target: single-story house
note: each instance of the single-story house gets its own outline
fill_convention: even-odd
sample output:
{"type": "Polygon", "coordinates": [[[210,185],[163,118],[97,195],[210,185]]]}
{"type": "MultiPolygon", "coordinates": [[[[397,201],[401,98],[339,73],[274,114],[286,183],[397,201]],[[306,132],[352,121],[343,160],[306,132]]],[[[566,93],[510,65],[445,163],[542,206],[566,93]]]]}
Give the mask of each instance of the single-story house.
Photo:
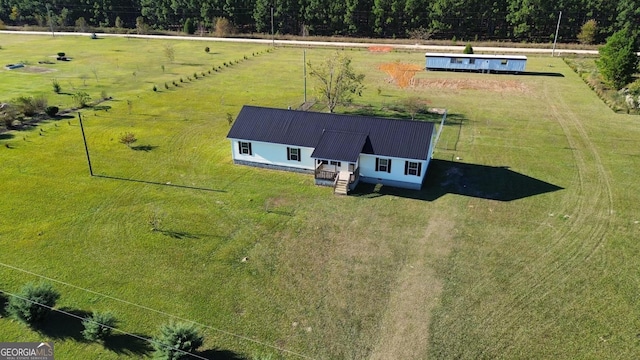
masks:
{"type": "Polygon", "coordinates": [[[345,194],[356,186],[359,181],[420,190],[432,155],[436,136],[434,123],[428,122],[383,118],[378,117],[334,114],[250,106],[244,106],[235,120],[227,136],[231,143],[232,157],[235,164],[239,164],[314,174],[316,184],[333,186],[337,193],[345,194]]]}
{"type": "Polygon", "coordinates": [[[426,53],[426,70],[458,70],[488,72],[509,72],[516,73],[525,71],[527,57],[520,55],[505,55],[461,54],[426,53]]]}

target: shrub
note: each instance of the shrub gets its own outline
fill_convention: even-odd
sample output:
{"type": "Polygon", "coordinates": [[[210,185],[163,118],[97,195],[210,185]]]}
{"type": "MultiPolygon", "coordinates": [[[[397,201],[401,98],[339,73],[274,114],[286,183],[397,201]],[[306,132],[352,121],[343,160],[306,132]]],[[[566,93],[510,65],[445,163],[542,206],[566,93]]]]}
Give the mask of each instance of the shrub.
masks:
{"type": "Polygon", "coordinates": [[[137,141],[137,139],[133,133],[129,132],[125,133],[120,136],[119,142],[128,146],[128,147],[132,147],[130,146],[137,141]]]}
{"type": "Polygon", "coordinates": [[[165,89],[169,89],[169,87],[167,83],[165,81],[164,85],[165,89]]]}
{"type": "Polygon", "coordinates": [[[155,84],[153,87],[153,91],[156,92],[157,91],[157,87],[155,84]]]}
{"type": "Polygon", "coordinates": [[[615,33],[607,39],[607,44],[599,49],[600,57],[596,62],[598,69],[606,81],[616,89],[620,89],[633,80],[633,75],[637,70],[639,60],[636,54],[637,49],[634,37],[626,30],[622,30],[615,33]]]}
{"type": "Polygon", "coordinates": [[[52,85],[54,93],[58,94],[59,93],[60,93],[62,89],[60,83],[56,80],[58,79],[52,79],[52,85]]]}
{"type": "Polygon", "coordinates": [[[32,97],[20,96],[22,97],[17,98],[16,101],[20,110],[24,115],[28,116],[32,116],[45,110],[47,106],[47,100],[44,96],[32,97]]]}
{"type": "Polygon", "coordinates": [[[195,25],[193,21],[189,18],[187,18],[185,22],[183,27],[183,31],[187,34],[194,34],[195,32],[195,25]]]}
{"type": "Polygon", "coordinates": [[[630,94],[635,95],[640,95],[640,79],[637,80],[633,82],[634,83],[629,84],[628,89],[630,94]]]}
{"type": "Polygon", "coordinates": [[[596,40],[597,30],[597,21],[593,19],[589,19],[586,23],[582,25],[581,30],[577,37],[580,43],[585,44],[594,44],[596,40]]]}
{"type": "Polygon", "coordinates": [[[190,353],[198,349],[203,344],[204,339],[194,324],[180,323],[172,323],[161,326],[159,335],[154,338],[153,346],[155,350],[154,358],[171,360],[184,359],[189,357],[184,352],[190,353]]]}
{"type": "Polygon", "coordinates": [[[86,107],[90,100],[90,97],[88,93],[81,91],[74,93],[72,97],[74,103],[77,107],[82,108],[86,107]]]}
{"type": "Polygon", "coordinates": [[[63,52],[59,52],[58,51],[57,56],[63,58],[61,57],[65,57],[66,53],[63,52]]]}
{"type": "Polygon", "coordinates": [[[49,106],[45,108],[45,112],[48,116],[53,117],[58,113],[59,109],[57,106],[49,106]]]}
{"type": "Polygon", "coordinates": [[[474,52],[472,47],[470,43],[467,43],[463,51],[463,54],[473,54],[474,52]]]}
{"type": "Polygon", "coordinates": [[[84,329],[82,332],[83,337],[87,340],[92,341],[96,341],[103,340],[109,336],[117,323],[115,316],[109,312],[96,312],[94,311],[90,317],[85,318],[82,322],[84,329]]]}
{"type": "Polygon", "coordinates": [[[55,306],[56,301],[60,298],[60,294],[48,283],[41,283],[39,284],[27,283],[20,291],[17,295],[9,299],[6,309],[8,314],[18,320],[30,326],[36,325],[42,321],[49,312],[51,308],[55,306]]]}
{"type": "Polygon", "coordinates": [[[209,53],[210,52],[210,48],[209,47],[205,47],[205,49],[204,49],[206,53],[209,53]]]}
{"type": "Polygon", "coordinates": [[[215,35],[221,37],[227,36],[227,35],[235,33],[235,29],[234,27],[228,19],[223,17],[219,17],[215,19],[214,18],[215,24],[215,35]]]}

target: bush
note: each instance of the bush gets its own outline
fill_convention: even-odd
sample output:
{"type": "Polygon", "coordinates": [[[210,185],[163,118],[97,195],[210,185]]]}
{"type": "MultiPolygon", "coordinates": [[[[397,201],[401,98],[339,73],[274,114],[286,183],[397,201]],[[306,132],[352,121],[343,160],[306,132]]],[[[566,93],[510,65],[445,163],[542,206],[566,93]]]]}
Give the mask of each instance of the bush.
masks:
{"type": "Polygon", "coordinates": [[[633,82],[634,83],[629,84],[628,89],[630,94],[635,95],[640,95],[640,79],[637,80],[633,82]]]}
{"type": "Polygon", "coordinates": [[[117,323],[115,316],[109,312],[96,312],[94,311],[91,316],[84,319],[82,323],[84,327],[82,334],[85,339],[91,341],[96,341],[103,340],[109,336],[117,323]]]}
{"type": "Polygon", "coordinates": [[[60,298],[60,294],[48,283],[41,283],[39,284],[27,283],[16,296],[10,298],[6,308],[8,314],[18,320],[30,326],[36,325],[41,322],[55,305],[56,301],[60,298]]]}
{"type": "Polygon", "coordinates": [[[205,49],[204,49],[206,53],[209,53],[210,52],[210,48],[209,47],[205,47],[205,49]]]}
{"type": "Polygon", "coordinates": [[[598,68],[604,79],[617,90],[620,89],[632,81],[633,75],[637,70],[639,60],[636,54],[637,49],[634,37],[626,30],[622,30],[615,33],[607,39],[607,44],[599,49],[600,57],[596,62],[598,68]]]}
{"type": "Polygon", "coordinates": [[[125,133],[120,136],[119,142],[128,146],[129,147],[131,147],[132,144],[137,141],[137,139],[133,133],[129,132],[125,133]]]}
{"type": "Polygon", "coordinates": [[[62,52],[58,52],[57,55],[58,57],[62,58],[66,56],[66,53],[62,52]]]}
{"type": "Polygon", "coordinates": [[[463,54],[474,54],[473,48],[472,48],[471,44],[467,43],[463,51],[463,54]]]}
{"type": "Polygon", "coordinates": [[[16,101],[21,112],[26,116],[32,116],[38,113],[44,112],[47,106],[47,100],[44,96],[32,97],[28,97],[22,96],[18,98],[17,97],[16,101]]]}
{"type": "Polygon", "coordinates": [[[593,19],[589,19],[586,23],[582,25],[581,30],[577,37],[580,43],[585,44],[594,44],[596,40],[597,30],[597,21],[593,19]]]}
{"type": "Polygon", "coordinates": [[[58,79],[52,79],[52,85],[54,93],[58,94],[59,93],[60,93],[62,89],[60,83],[56,80],[58,79]]]}
{"type": "Polygon", "coordinates": [[[53,117],[58,113],[59,109],[57,106],[48,106],[47,108],[46,106],[45,112],[48,116],[53,117]]]}
{"type": "Polygon", "coordinates": [[[183,31],[187,34],[194,34],[195,32],[195,25],[193,21],[189,18],[187,18],[185,22],[183,27],[183,31]]]}
{"type": "Polygon", "coordinates": [[[153,91],[156,92],[157,91],[157,87],[155,84],[153,87],[153,91]]]}
{"type": "Polygon", "coordinates": [[[79,91],[72,95],[72,98],[75,105],[79,108],[83,108],[87,106],[90,100],[90,96],[87,92],[79,91]]]}
{"type": "Polygon", "coordinates": [[[159,335],[154,338],[153,346],[155,350],[154,358],[172,360],[185,359],[189,357],[183,352],[191,353],[198,349],[203,344],[204,339],[194,324],[180,323],[172,323],[161,326],[159,335]]]}

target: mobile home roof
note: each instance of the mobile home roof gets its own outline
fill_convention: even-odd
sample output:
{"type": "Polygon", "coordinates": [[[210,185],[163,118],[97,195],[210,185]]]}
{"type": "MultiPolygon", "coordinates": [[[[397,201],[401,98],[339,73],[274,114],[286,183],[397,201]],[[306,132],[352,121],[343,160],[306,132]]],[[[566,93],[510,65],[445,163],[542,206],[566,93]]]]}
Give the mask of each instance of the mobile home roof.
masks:
{"type": "Polygon", "coordinates": [[[527,60],[527,57],[522,55],[503,55],[481,54],[463,54],[441,53],[426,53],[425,56],[426,57],[463,58],[488,59],[499,59],[522,60],[527,60]]]}

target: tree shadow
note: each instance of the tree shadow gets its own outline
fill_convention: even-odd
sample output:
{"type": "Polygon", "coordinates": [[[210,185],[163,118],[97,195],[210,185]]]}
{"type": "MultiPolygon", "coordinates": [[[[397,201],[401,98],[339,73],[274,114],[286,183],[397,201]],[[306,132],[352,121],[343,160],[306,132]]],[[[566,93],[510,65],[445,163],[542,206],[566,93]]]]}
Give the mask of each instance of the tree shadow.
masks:
{"type": "Polygon", "coordinates": [[[250,359],[242,355],[234,352],[230,350],[225,350],[215,348],[217,349],[210,349],[199,352],[196,354],[207,359],[214,360],[248,360],[250,359]]]}
{"type": "Polygon", "coordinates": [[[4,140],[11,139],[15,137],[13,134],[9,133],[0,133],[0,140],[4,140]]]}
{"type": "Polygon", "coordinates": [[[113,334],[104,340],[103,345],[105,348],[119,355],[134,356],[143,356],[148,354],[153,350],[149,342],[140,338],[147,338],[147,336],[138,334],[134,334],[134,336],[123,334],[113,334]]]}
{"type": "Polygon", "coordinates": [[[153,231],[155,231],[160,233],[163,235],[168,236],[175,239],[200,239],[200,236],[188,232],[168,230],[157,229],[153,231]]]}
{"type": "Polygon", "coordinates": [[[55,340],[56,339],[63,340],[70,339],[81,342],[86,341],[82,335],[84,328],[82,324],[82,319],[89,317],[92,313],[82,310],[67,308],[62,308],[58,310],[75,315],[73,316],[54,310],[50,312],[41,324],[37,324],[33,329],[55,340]]]}
{"type": "Polygon", "coordinates": [[[95,111],[104,111],[108,112],[112,107],[108,105],[94,105],[94,106],[89,107],[95,111]]]}
{"type": "Polygon", "coordinates": [[[8,303],[8,299],[3,295],[5,294],[0,294],[0,318],[4,318],[8,316],[8,315],[6,312],[6,307],[8,303]]]}
{"type": "Polygon", "coordinates": [[[170,187],[181,188],[186,189],[206,191],[215,192],[228,192],[225,190],[207,188],[191,186],[156,182],[143,180],[131,179],[113,176],[105,175],[95,174],[91,176],[101,178],[132,182],[155,185],[170,187]]]}
{"type": "MultiPolygon", "coordinates": [[[[348,109],[340,114],[361,116],[378,117],[401,119],[418,121],[435,122],[439,123],[441,120],[443,115],[439,113],[427,110],[427,106],[425,104],[425,109],[420,111],[413,115],[405,110],[405,108],[401,103],[396,105],[391,105],[388,107],[383,108],[371,106],[364,106],[348,109]]],[[[459,125],[467,120],[464,115],[453,113],[447,113],[445,125],[459,125]]]]}
{"type": "Polygon", "coordinates": [[[148,152],[158,147],[159,146],[147,145],[138,145],[136,146],[131,146],[130,148],[135,151],[141,151],[148,152]]]}
{"type": "Polygon", "coordinates": [[[421,190],[412,190],[372,184],[360,183],[350,195],[366,198],[374,198],[387,195],[429,201],[433,201],[447,194],[453,194],[477,198],[507,202],[546,193],[562,190],[562,187],[512,171],[507,166],[495,167],[491,166],[461,163],[443,160],[433,159],[429,165],[427,174],[421,190]]]}

